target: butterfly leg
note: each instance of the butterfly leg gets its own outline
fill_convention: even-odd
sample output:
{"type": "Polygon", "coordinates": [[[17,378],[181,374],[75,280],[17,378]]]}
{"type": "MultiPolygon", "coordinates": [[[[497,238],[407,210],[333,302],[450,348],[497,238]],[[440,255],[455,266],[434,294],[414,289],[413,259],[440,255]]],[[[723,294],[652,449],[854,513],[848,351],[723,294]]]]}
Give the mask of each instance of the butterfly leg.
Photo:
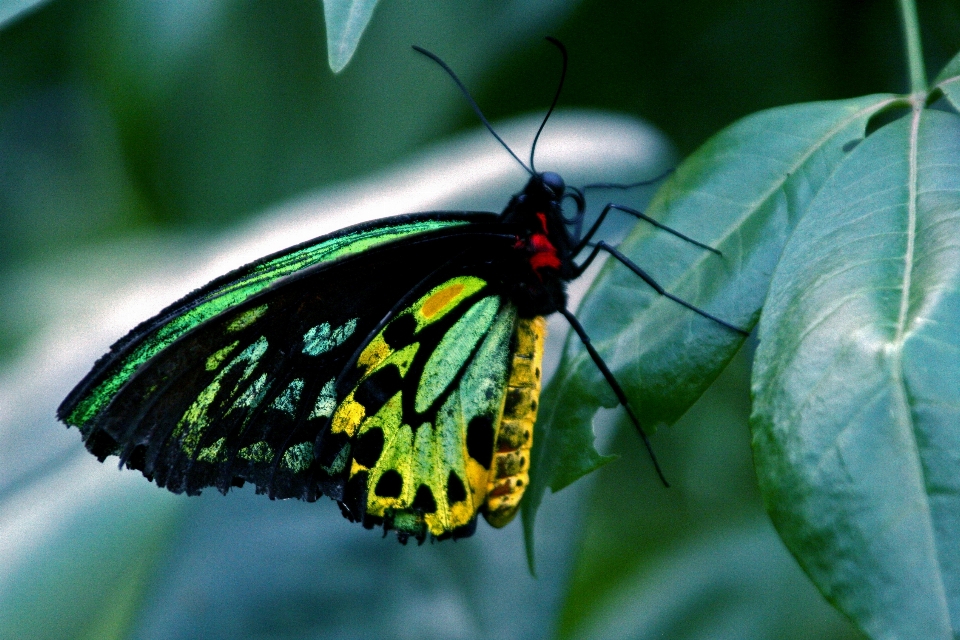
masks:
{"type": "Polygon", "coordinates": [[[608,213],[612,210],[624,212],[648,223],[698,247],[722,256],[720,251],[710,246],[695,240],[659,222],[640,211],[632,208],[612,203],[608,203],[603,209],[597,219],[573,250],[574,255],[579,254],[588,244],[604,220],[608,213]]]}
{"type": "Polygon", "coordinates": [[[725,327],[742,335],[747,336],[749,332],[731,324],[668,292],[648,274],[618,250],[605,242],[601,241],[594,246],[592,251],[585,261],[578,266],[575,276],[579,276],[592,262],[596,257],[600,250],[604,250],[630,269],[659,294],[725,327]]]}
{"type": "Polygon", "coordinates": [[[562,308],[558,311],[565,317],[582,342],[597,367],[604,377],[636,428],[646,448],[657,473],[663,484],[668,487],[670,486],[659,464],[648,437],[620,385],[600,355],[596,350],[585,330],[576,317],[567,308],[562,308]]]}

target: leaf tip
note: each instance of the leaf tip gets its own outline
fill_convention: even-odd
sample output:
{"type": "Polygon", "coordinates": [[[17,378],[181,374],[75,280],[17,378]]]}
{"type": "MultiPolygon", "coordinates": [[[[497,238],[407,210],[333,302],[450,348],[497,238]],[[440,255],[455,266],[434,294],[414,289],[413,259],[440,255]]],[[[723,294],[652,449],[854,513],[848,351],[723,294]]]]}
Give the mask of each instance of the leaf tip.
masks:
{"type": "Polygon", "coordinates": [[[336,74],[341,72],[351,60],[358,46],[360,40],[371,19],[377,0],[323,0],[324,16],[326,27],[328,58],[328,63],[332,71],[336,74]]]}

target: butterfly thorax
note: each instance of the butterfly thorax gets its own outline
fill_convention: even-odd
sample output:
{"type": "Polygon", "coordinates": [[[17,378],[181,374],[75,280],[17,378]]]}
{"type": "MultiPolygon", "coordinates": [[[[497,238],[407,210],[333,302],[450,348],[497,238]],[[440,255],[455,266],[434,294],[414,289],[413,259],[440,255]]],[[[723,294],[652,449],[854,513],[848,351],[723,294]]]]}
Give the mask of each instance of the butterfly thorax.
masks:
{"type": "Polygon", "coordinates": [[[513,197],[500,217],[500,221],[513,227],[516,239],[512,247],[513,257],[503,278],[509,285],[510,294],[522,317],[549,315],[566,305],[565,284],[576,276],[572,255],[573,241],[564,223],[561,207],[564,191],[564,182],[556,173],[546,172],[532,176],[523,191],[513,197]]]}

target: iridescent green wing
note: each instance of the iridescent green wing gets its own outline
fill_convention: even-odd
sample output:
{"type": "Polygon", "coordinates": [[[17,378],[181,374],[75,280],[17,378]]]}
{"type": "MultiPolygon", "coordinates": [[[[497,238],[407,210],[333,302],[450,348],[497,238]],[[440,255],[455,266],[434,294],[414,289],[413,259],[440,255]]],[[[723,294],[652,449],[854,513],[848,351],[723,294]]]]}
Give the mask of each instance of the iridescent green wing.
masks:
{"type": "Polygon", "coordinates": [[[264,259],[214,281],[138,327],[113,347],[63,403],[58,412],[62,420],[81,429],[88,448],[102,459],[114,453],[126,464],[174,491],[196,493],[208,485],[224,490],[247,479],[274,496],[313,499],[320,491],[338,495],[342,479],[313,474],[314,443],[336,405],[335,381],[367,337],[424,279],[474,246],[491,218],[449,214],[423,214],[352,228],[264,259]]]}
{"type": "Polygon", "coordinates": [[[459,275],[449,275],[392,318],[365,347],[338,387],[347,393],[341,398],[322,443],[321,460],[347,474],[348,481],[341,501],[346,516],[370,526],[381,524],[387,529],[396,529],[402,540],[411,535],[422,541],[428,533],[439,538],[468,536],[474,531],[477,511],[483,507],[494,478],[494,448],[503,413],[513,339],[518,320],[516,307],[497,288],[495,279],[468,267],[459,275]]]}
{"type": "Polygon", "coordinates": [[[58,414],[63,421],[86,432],[98,414],[112,399],[115,392],[147,361],[194,328],[236,307],[280,280],[321,264],[359,253],[371,248],[417,234],[469,223],[472,219],[461,216],[427,213],[422,216],[407,216],[344,229],[331,235],[313,240],[264,258],[214,280],[140,325],[111,347],[111,351],[98,361],[92,370],[59,407],[58,414]]]}

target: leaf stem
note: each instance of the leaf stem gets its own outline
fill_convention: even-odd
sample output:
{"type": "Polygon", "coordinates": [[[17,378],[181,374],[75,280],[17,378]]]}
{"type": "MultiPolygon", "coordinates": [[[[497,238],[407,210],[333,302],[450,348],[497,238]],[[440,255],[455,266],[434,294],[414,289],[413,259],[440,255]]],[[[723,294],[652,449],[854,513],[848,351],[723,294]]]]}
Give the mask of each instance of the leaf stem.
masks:
{"type": "Polygon", "coordinates": [[[899,0],[902,19],[911,87],[911,93],[925,93],[928,89],[926,74],[924,64],[915,0],[899,0]]]}

